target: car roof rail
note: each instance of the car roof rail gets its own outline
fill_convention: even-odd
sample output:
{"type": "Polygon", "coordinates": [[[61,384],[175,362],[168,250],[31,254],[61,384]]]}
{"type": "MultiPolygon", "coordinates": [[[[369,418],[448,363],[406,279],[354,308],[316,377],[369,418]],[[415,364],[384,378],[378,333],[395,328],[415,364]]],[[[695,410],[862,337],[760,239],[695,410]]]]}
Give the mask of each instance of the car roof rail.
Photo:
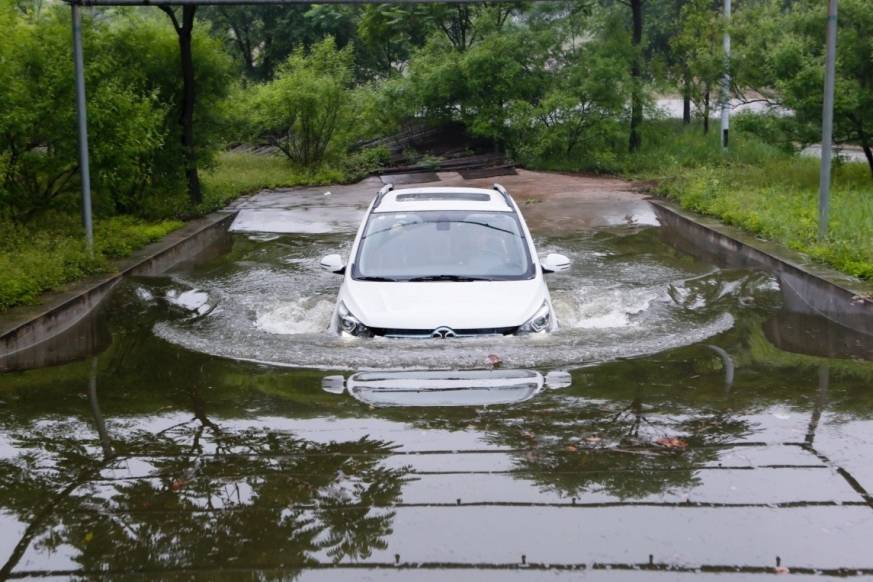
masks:
{"type": "Polygon", "coordinates": [[[380,204],[383,197],[394,189],[393,183],[388,183],[380,189],[375,200],[373,204],[373,209],[377,208],[380,204]]]}
{"type": "Polygon", "coordinates": [[[513,208],[510,196],[508,192],[505,187],[498,183],[494,183],[492,188],[501,194],[508,207],[513,208]]]}

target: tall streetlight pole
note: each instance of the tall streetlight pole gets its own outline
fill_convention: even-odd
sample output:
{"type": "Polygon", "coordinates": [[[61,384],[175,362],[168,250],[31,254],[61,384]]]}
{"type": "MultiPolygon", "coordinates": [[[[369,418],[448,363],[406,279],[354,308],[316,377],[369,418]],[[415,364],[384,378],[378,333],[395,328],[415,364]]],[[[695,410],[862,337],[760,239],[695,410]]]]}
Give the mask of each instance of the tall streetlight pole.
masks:
{"type": "Polygon", "coordinates": [[[86,246],[89,253],[93,252],[93,230],[88,138],[87,125],[87,112],[85,95],[84,64],[82,43],[80,6],[74,2],[71,6],[72,12],[72,28],[75,84],[78,128],[80,161],[79,166],[82,197],[82,217],[86,238],[86,246]]]}
{"type": "Polygon", "coordinates": [[[731,15],[731,0],[724,0],[723,8],[724,26],[723,42],[724,60],[724,72],[721,85],[721,144],[723,149],[727,149],[728,145],[729,129],[730,103],[730,92],[731,78],[730,73],[731,51],[731,39],[729,30],[731,15]]]}
{"type": "Polygon", "coordinates": [[[819,220],[818,236],[820,240],[824,240],[828,233],[830,184],[831,180],[831,167],[833,132],[833,120],[837,23],[837,0],[829,0],[828,5],[826,51],[826,60],[822,122],[821,166],[820,173],[819,220]]]}

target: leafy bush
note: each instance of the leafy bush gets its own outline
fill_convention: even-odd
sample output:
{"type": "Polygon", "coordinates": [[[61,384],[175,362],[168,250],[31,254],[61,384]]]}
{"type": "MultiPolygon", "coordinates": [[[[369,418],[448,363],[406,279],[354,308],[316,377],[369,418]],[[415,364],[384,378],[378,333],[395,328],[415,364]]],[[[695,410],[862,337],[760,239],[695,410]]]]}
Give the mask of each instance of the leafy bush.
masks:
{"type": "Polygon", "coordinates": [[[376,172],[386,165],[390,159],[390,153],[385,146],[365,149],[345,157],[341,163],[341,167],[344,174],[344,181],[353,181],[361,179],[376,172]]]}
{"type": "Polygon", "coordinates": [[[406,75],[388,82],[384,86],[386,109],[395,120],[412,119],[425,119],[433,123],[448,121],[462,121],[473,134],[504,142],[508,142],[510,105],[514,101],[534,102],[542,93],[545,87],[547,50],[539,35],[524,29],[507,29],[490,35],[463,51],[459,51],[442,36],[434,36],[409,62],[406,75]]]}
{"type": "Polygon", "coordinates": [[[798,144],[806,144],[813,143],[821,137],[817,133],[797,124],[795,120],[790,116],[774,114],[765,114],[753,112],[741,112],[732,116],[731,125],[735,131],[755,136],[764,142],[778,147],[786,152],[793,152],[798,144]]]}
{"type": "MultiPolygon", "coordinates": [[[[626,73],[625,59],[608,44],[593,43],[580,49],[556,77],[542,99],[536,102],[518,100],[513,102],[511,122],[514,150],[519,158],[535,163],[539,160],[563,160],[594,156],[612,143],[623,140],[625,133],[621,120],[629,90],[629,79],[626,73]]],[[[597,164],[604,165],[606,161],[602,160],[597,164]]]]}
{"type": "MultiPolygon", "coordinates": [[[[68,20],[56,10],[46,9],[41,17],[24,17],[8,2],[0,4],[0,27],[4,32],[0,39],[0,126],[0,159],[4,160],[3,180],[0,184],[0,212],[8,218],[25,220],[52,206],[62,206],[68,196],[78,190],[79,170],[71,60],[69,56],[70,35],[68,20]]],[[[90,117],[92,177],[96,208],[111,211],[128,203],[128,194],[141,190],[151,177],[150,159],[164,144],[161,128],[164,111],[152,93],[136,91],[113,74],[117,66],[112,56],[100,52],[90,59],[88,68],[90,117]]]]}
{"type": "MultiPolygon", "coordinates": [[[[130,12],[119,12],[107,19],[84,19],[84,41],[89,50],[86,69],[92,187],[96,213],[106,215],[121,212],[139,212],[155,197],[182,197],[184,165],[179,136],[179,48],[175,33],[164,18],[139,16],[130,12]]],[[[78,205],[79,173],[72,60],[69,56],[70,37],[69,14],[65,7],[46,6],[40,11],[22,14],[11,2],[0,3],[0,87],[0,169],[4,170],[0,190],[0,215],[22,222],[49,208],[74,208],[78,205]]],[[[194,45],[198,103],[195,129],[200,160],[207,165],[218,144],[219,117],[223,111],[216,105],[227,91],[230,60],[205,30],[195,32],[194,45]]]]}
{"type": "Polygon", "coordinates": [[[341,127],[350,120],[352,101],[352,53],[350,47],[338,50],[332,37],[313,46],[308,55],[302,47],[296,50],[280,68],[274,80],[257,87],[254,99],[261,133],[293,162],[307,169],[315,168],[323,162],[331,150],[343,149],[337,142],[341,127]]]}

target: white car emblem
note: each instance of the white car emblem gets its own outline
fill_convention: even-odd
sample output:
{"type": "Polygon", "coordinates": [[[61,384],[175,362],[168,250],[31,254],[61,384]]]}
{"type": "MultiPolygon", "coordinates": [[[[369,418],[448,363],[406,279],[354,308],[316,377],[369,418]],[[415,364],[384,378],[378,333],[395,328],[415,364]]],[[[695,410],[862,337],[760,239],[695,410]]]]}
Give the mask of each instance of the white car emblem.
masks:
{"type": "Polygon", "coordinates": [[[444,326],[435,329],[431,334],[433,338],[452,338],[456,337],[456,332],[450,328],[444,326]]]}

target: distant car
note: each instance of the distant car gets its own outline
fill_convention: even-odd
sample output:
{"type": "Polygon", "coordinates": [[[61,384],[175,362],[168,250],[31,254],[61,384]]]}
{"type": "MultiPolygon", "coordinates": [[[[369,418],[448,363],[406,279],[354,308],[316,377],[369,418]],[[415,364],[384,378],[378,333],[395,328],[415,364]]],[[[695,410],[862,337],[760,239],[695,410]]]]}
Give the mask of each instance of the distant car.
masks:
{"type": "Polygon", "coordinates": [[[338,254],[326,255],[321,261],[321,268],[344,276],[330,328],[343,336],[418,338],[447,338],[490,335],[538,334],[553,331],[558,327],[543,274],[569,269],[569,258],[555,253],[539,260],[527,226],[516,204],[503,187],[496,183],[492,189],[470,188],[419,188],[394,190],[391,184],[383,188],[373,200],[357,233],[348,266],[338,254]]]}

